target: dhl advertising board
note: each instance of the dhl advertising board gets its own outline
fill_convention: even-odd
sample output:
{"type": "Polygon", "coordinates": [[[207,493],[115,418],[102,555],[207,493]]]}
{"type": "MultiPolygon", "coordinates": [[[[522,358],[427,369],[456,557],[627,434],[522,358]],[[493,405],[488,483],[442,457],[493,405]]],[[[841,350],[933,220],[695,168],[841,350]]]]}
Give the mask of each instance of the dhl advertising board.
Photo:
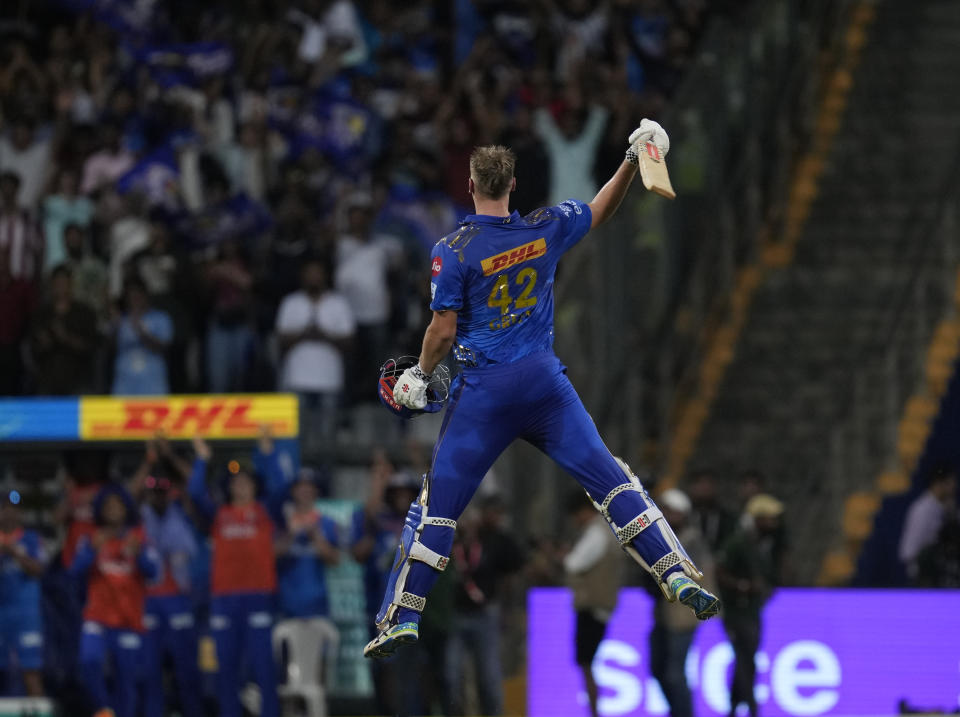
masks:
{"type": "Polygon", "coordinates": [[[248,439],[257,437],[264,425],[269,425],[275,438],[292,438],[298,436],[298,404],[296,396],[289,394],[227,394],[213,395],[131,396],[88,396],[57,399],[0,399],[0,441],[142,441],[161,434],[170,439],[189,439],[199,435],[209,439],[248,439]]]}

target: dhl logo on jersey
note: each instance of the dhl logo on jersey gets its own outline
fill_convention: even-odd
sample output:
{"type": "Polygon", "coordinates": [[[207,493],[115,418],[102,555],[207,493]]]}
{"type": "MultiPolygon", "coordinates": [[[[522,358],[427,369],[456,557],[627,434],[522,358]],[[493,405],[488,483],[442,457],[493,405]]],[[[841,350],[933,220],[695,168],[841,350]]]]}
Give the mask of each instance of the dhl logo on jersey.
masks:
{"type": "Polygon", "coordinates": [[[483,274],[487,276],[520,263],[543,256],[547,250],[545,239],[539,238],[534,241],[499,254],[483,259],[481,263],[483,274]]]}
{"type": "Polygon", "coordinates": [[[150,397],[81,397],[80,402],[80,437],[84,440],[146,440],[160,433],[170,439],[188,439],[198,435],[214,439],[244,439],[257,437],[263,425],[271,426],[274,437],[280,438],[293,437],[298,434],[298,405],[296,396],[289,394],[223,395],[150,397]]]}

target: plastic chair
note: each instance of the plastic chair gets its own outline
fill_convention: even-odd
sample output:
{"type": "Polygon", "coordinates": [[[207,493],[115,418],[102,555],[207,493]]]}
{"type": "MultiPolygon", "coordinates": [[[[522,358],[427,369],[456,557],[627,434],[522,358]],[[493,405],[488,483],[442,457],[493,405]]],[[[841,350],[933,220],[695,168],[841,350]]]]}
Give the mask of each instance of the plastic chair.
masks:
{"type": "Polygon", "coordinates": [[[291,699],[301,699],[305,705],[307,717],[327,717],[326,696],[326,686],[332,683],[339,644],[339,632],[332,622],[324,618],[285,619],[276,625],[272,634],[274,654],[279,663],[284,664],[285,652],[285,682],[279,686],[278,691],[282,702],[291,699]],[[321,674],[321,660],[323,669],[321,674]]]}

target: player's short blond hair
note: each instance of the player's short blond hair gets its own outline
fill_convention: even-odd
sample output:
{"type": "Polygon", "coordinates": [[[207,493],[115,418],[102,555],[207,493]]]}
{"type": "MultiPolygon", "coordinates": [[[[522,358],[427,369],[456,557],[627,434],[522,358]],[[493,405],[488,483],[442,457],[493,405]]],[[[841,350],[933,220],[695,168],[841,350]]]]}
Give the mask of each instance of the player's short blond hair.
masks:
{"type": "Polygon", "coordinates": [[[516,155],[509,149],[500,145],[490,145],[475,148],[470,157],[470,175],[473,180],[476,192],[485,197],[492,199],[499,199],[510,191],[516,164],[516,155]]]}

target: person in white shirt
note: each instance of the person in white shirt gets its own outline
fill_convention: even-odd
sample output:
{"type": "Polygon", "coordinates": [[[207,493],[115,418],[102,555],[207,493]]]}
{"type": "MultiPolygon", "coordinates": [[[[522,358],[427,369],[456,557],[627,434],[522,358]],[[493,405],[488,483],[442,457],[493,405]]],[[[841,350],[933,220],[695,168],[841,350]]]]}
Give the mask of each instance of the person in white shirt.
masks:
{"type": "Polygon", "coordinates": [[[621,579],[621,554],[620,545],[603,516],[597,512],[581,490],[569,495],[567,506],[568,512],[578,532],[577,541],[563,560],[563,567],[573,594],[576,617],[575,647],[576,661],[583,674],[591,715],[597,716],[598,689],[592,670],[592,664],[616,605],[621,579]]]}
{"type": "Polygon", "coordinates": [[[337,0],[331,3],[321,3],[317,13],[312,14],[299,9],[291,9],[285,18],[291,23],[300,26],[302,33],[298,49],[298,57],[309,65],[318,62],[330,53],[339,59],[341,66],[353,66],[366,60],[368,54],[359,17],[354,3],[347,0],[337,0]]]}
{"type": "Polygon", "coordinates": [[[0,171],[0,251],[7,255],[9,269],[13,278],[21,280],[32,281],[36,278],[38,268],[41,264],[43,249],[43,242],[37,225],[30,213],[17,203],[18,193],[22,185],[18,175],[8,171],[0,171]]]}
{"type": "Polygon", "coordinates": [[[32,122],[25,119],[19,119],[13,123],[8,137],[0,137],[0,171],[18,174],[21,183],[17,202],[21,208],[31,212],[35,211],[48,179],[51,162],[51,139],[38,139],[32,122]]]}
{"type": "Polygon", "coordinates": [[[282,390],[297,393],[301,398],[301,430],[305,452],[329,455],[334,446],[337,424],[337,412],[345,384],[343,354],[350,346],[356,330],[355,318],[346,299],[340,294],[329,288],[326,267],[319,259],[312,258],[305,261],[301,276],[301,290],[285,296],[280,306],[275,326],[281,350],[283,354],[280,385],[282,390]]]}
{"type": "Polygon", "coordinates": [[[934,543],[943,524],[948,515],[957,516],[957,477],[954,471],[944,467],[939,467],[930,476],[928,488],[909,506],[901,536],[898,553],[907,570],[908,577],[913,581],[917,576],[917,558],[923,550],[934,543]]]}
{"type": "Polygon", "coordinates": [[[357,324],[356,360],[352,363],[356,377],[351,377],[351,385],[364,392],[353,397],[360,400],[365,397],[374,398],[366,388],[369,381],[363,381],[361,376],[374,377],[387,355],[389,339],[389,322],[391,311],[389,272],[391,259],[388,246],[370,234],[374,211],[372,198],[368,194],[360,193],[350,197],[346,206],[347,232],[338,239],[336,250],[335,287],[349,303],[357,324]]]}

